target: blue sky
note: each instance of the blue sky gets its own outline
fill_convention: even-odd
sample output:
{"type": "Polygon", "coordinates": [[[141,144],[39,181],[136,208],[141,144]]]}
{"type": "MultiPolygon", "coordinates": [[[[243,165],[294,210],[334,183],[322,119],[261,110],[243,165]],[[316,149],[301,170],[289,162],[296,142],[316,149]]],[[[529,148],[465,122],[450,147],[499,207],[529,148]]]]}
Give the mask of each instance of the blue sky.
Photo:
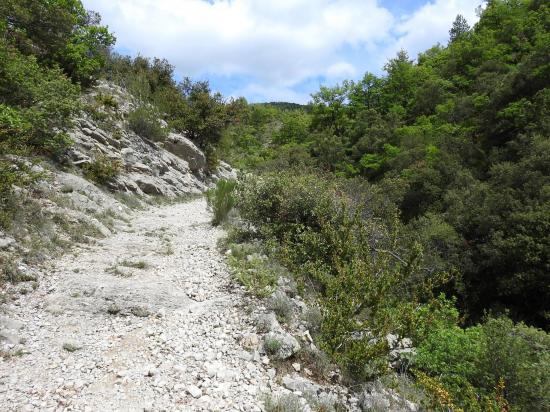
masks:
{"type": "Polygon", "coordinates": [[[213,89],[227,96],[244,96],[251,102],[274,101],[286,101],[306,103],[320,85],[333,85],[345,79],[359,79],[367,71],[379,74],[385,62],[403,47],[412,57],[434,44],[447,42],[449,28],[457,14],[463,14],[472,26],[477,20],[475,10],[482,0],[226,0],[83,0],[86,8],[98,11],[117,38],[116,50],[125,54],[167,58],[176,68],[176,75],[209,80],[213,89]]]}

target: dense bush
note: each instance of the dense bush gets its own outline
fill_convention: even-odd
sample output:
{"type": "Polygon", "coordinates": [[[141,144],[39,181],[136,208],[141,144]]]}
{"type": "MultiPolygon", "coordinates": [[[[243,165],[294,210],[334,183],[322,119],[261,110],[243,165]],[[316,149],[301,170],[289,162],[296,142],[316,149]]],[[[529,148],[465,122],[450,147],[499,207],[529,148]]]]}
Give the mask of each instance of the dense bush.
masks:
{"type": "Polygon", "coordinates": [[[98,14],[87,11],[79,0],[54,0],[50,1],[28,0],[6,0],[0,5],[0,29],[4,38],[10,43],[23,55],[27,56],[34,55],[41,65],[51,67],[59,65],[72,80],[84,84],[90,84],[97,75],[105,62],[104,58],[106,49],[114,43],[115,39],[113,35],[109,33],[106,27],[100,26],[100,18],[98,14]]]}
{"type": "Polygon", "coordinates": [[[493,0],[480,10],[480,21],[470,29],[460,17],[451,31],[452,42],[445,46],[439,45],[427,50],[414,59],[402,50],[384,66],[385,76],[368,73],[359,81],[346,81],[334,87],[323,87],[313,95],[311,105],[302,107],[262,105],[251,105],[240,123],[232,126],[222,137],[221,146],[231,161],[248,170],[322,170],[343,177],[362,178],[381,188],[399,208],[400,220],[407,225],[405,234],[420,232],[423,252],[433,268],[453,273],[454,279],[445,290],[458,297],[458,304],[469,323],[479,322],[487,311],[546,328],[550,327],[550,296],[547,289],[550,257],[549,152],[550,74],[548,60],[550,55],[549,4],[535,0],[517,1],[493,0]]]}
{"type": "Polygon", "coordinates": [[[13,159],[5,160],[0,158],[0,228],[5,229],[9,228],[12,223],[12,219],[19,207],[17,199],[14,195],[14,186],[25,187],[36,181],[41,175],[37,173],[33,173],[25,163],[21,162],[17,162],[13,159]]]}
{"type": "MultiPolygon", "coordinates": [[[[442,294],[436,297],[434,293],[447,283],[449,274],[438,270],[442,266],[429,254],[425,254],[416,239],[425,241],[427,233],[420,233],[415,237],[399,222],[397,210],[378,187],[361,182],[331,178],[326,175],[297,175],[287,172],[245,177],[238,187],[238,206],[241,216],[251,223],[253,234],[269,246],[273,257],[284,263],[298,281],[316,294],[322,317],[318,342],[355,379],[371,379],[387,372],[390,348],[386,338],[389,333],[410,337],[417,350],[402,359],[402,365],[412,372],[431,399],[430,407],[485,411],[502,410],[546,410],[549,406],[547,397],[550,339],[549,334],[503,318],[489,319],[480,325],[464,328],[455,300],[449,300],[442,294]]],[[[255,267],[246,277],[248,285],[261,273],[255,267]]],[[[429,234],[435,240],[439,231],[429,234]]]]}
{"type": "Polygon", "coordinates": [[[0,130],[0,148],[5,153],[24,148],[31,149],[39,153],[58,154],[68,147],[69,141],[62,131],[71,125],[71,118],[77,111],[79,107],[77,100],[79,93],[79,87],[72,84],[59,70],[42,68],[33,57],[23,56],[0,38],[0,119],[1,123],[0,130]]]}
{"type": "Polygon", "coordinates": [[[104,62],[104,51],[115,41],[106,28],[99,25],[99,15],[86,11],[79,0],[54,0],[45,2],[34,0],[8,0],[0,3],[0,226],[5,227],[10,224],[18,208],[17,201],[13,193],[14,184],[25,190],[39,177],[20,156],[46,155],[57,161],[72,143],[66,132],[71,126],[71,120],[80,108],[79,102],[80,86],[74,83],[91,84],[104,62]]]}
{"type": "Polygon", "coordinates": [[[168,129],[163,127],[159,119],[159,116],[157,112],[151,108],[141,107],[129,113],[128,120],[130,128],[137,134],[142,137],[155,141],[162,141],[168,136],[168,129]]]}
{"type": "Polygon", "coordinates": [[[399,223],[392,213],[379,207],[382,203],[373,199],[377,195],[364,187],[363,197],[358,192],[358,186],[352,192],[344,183],[314,175],[297,176],[289,173],[275,173],[246,179],[239,188],[239,210],[242,216],[255,226],[265,241],[276,240],[280,244],[278,257],[285,263],[303,284],[313,285],[319,294],[319,304],[323,313],[320,339],[323,347],[345,366],[354,377],[368,378],[384,372],[387,367],[387,344],[384,337],[391,332],[411,333],[412,323],[406,324],[405,320],[413,317],[415,306],[408,303],[427,301],[433,288],[443,280],[442,276],[424,270],[421,249],[416,245],[400,244],[399,223]],[[368,198],[372,199],[369,204],[363,203],[368,198]],[[369,220],[362,216],[373,216],[369,220]]]}
{"type": "Polygon", "coordinates": [[[484,324],[463,329],[455,325],[444,327],[435,327],[419,347],[417,356],[413,359],[413,367],[421,369],[446,387],[455,403],[468,411],[492,410],[486,406],[491,404],[495,410],[498,406],[498,392],[496,388],[500,386],[506,401],[512,411],[536,410],[548,410],[550,406],[550,336],[542,331],[520,324],[515,325],[508,318],[488,319],[484,324]]]}
{"type": "MultiPolygon", "coordinates": [[[[134,59],[111,53],[104,71],[106,77],[124,87],[138,99],[143,106],[150,105],[157,110],[174,130],[185,133],[191,139],[207,152],[210,165],[214,166],[216,162],[215,147],[219,141],[226,126],[239,118],[240,114],[241,99],[226,102],[219,93],[213,93],[210,88],[209,83],[205,81],[194,82],[186,77],[178,84],[174,79],[174,68],[167,60],[155,58],[151,60],[139,56],[134,59]]],[[[147,113],[142,113],[141,117],[148,118],[147,113]]],[[[148,129],[147,125],[142,125],[144,129],[148,129]]],[[[148,126],[152,125],[150,121],[148,126]]]]}

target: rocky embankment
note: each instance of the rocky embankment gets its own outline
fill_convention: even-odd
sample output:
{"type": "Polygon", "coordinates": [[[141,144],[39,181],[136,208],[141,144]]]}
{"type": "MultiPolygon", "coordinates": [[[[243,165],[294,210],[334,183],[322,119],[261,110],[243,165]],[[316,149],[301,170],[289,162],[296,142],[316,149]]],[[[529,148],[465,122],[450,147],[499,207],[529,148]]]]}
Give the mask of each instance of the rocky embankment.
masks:
{"type": "Polygon", "coordinates": [[[99,96],[108,96],[117,109],[96,106],[76,121],[77,126],[69,135],[75,143],[68,155],[68,161],[70,165],[82,168],[91,163],[99,156],[104,156],[118,163],[121,168],[120,173],[107,184],[111,190],[135,194],[174,197],[190,193],[199,193],[205,190],[209,182],[222,178],[234,178],[235,174],[227,164],[221,162],[217,170],[208,172],[205,155],[194,143],[182,134],[169,133],[167,138],[161,142],[155,142],[137,134],[128,127],[127,117],[137,106],[134,98],[120,87],[106,82],[100,82],[91,93],[83,97],[86,102],[95,102],[99,96]]]}

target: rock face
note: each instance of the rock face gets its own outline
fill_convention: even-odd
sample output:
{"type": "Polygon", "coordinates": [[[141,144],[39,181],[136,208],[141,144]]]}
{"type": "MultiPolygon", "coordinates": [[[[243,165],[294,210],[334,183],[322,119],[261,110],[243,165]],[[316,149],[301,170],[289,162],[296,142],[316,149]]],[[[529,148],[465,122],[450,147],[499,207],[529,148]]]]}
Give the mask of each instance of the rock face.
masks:
{"type": "Polygon", "coordinates": [[[410,401],[403,398],[402,396],[392,389],[384,388],[379,385],[371,384],[366,386],[360,396],[359,406],[361,407],[361,410],[383,410],[393,412],[415,412],[419,410],[419,406],[410,401]]]}
{"type": "Polygon", "coordinates": [[[206,166],[206,157],[194,143],[182,135],[180,134],[170,133],[163,146],[170,152],[187,161],[191,171],[196,172],[205,170],[206,166]]]}
{"type": "Polygon", "coordinates": [[[217,170],[212,174],[212,179],[215,181],[222,179],[229,180],[236,180],[237,178],[237,174],[235,170],[228,164],[222,161],[221,160],[217,170]]]}
{"type": "Polygon", "coordinates": [[[95,120],[90,114],[76,120],[75,127],[69,134],[75,144],[69,152],[67,162],[75,166],[84,168],[100,159],[108,159],[121,167],[118,176],[108,183],[109,188],[115,191],[144,195],[174,197],[205,191],[210,183],[221,178],[236,178],[236,174],[228,164],[222,162],[218,170],[208,172],[205,154],[194,143],[181,134],[170,133],[164,143],[151,141],[131,131],[125,119],[136,106],[133,98],[124,89],[106,82],[102,82],[85,98],[94,102],[95,95],[102,94],[112,96],[118,104],[118,110],[103,110],[103,116],[109,120],[95,120]]]}
{"type": "Polygon", "coordinates": [[[0,249],[7,249],[15,243],[15,240],[9,236],[4,235],[1,231],[0,233],[0,249]]]}

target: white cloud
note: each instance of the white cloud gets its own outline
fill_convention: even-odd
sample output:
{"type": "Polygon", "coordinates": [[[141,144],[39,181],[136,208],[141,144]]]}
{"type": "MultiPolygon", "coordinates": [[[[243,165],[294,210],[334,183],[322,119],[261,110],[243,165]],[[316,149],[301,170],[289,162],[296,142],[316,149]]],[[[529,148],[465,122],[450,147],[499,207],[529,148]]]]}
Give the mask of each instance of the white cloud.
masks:
{"type": "Polygon", "coordinates": [[[341,61],[333,64],[329,66],[326,70],[326,77],[330,79],[351,78],[355,77],[358,73],[358,72],[355,66],[345,61],[341,61]]]}
{"type": "Polygon", "coordinates": [[[447,41],[448,37],[448,33],[457,15],[461,14],[468,20],[471,25],[477,21],[475,10],[482,0],[437,0],[433,2],[429,2],[420,8],[411,15],[401,19],[395,28],[395,40],[384,54],[384,58],[389,54],[393,55],[401,49],[408,50],[410,57],[415,57],[418,53],[423,51],[430,47],[439,41],[443,43],[447,41]]]}
{"type": "Polygon", "coordinates": [[[402,46],[415,52],[432,44],[439,39],[442,31],[446,34],[455,15],[460,11],[468,17],[465,9],[473,9],[477,0],[438,0],[423,7],[406,19],[394,16],[376,0],[122,0],[84,0],[86,7],[98,11],[117,36],[119,47],[147,56],[165,57],[176,66],[178,73],[195,77],[211,74],[222,77],[236,76],[253,79],[242,91],[273,100],[277,97],[302,98],[304,94],[293,91],[296,86],[315,78],[326,78],[330,83],[348,77],[358,77],[366,70],[375,70],[383,65],[383,61],[402,46]]]}

